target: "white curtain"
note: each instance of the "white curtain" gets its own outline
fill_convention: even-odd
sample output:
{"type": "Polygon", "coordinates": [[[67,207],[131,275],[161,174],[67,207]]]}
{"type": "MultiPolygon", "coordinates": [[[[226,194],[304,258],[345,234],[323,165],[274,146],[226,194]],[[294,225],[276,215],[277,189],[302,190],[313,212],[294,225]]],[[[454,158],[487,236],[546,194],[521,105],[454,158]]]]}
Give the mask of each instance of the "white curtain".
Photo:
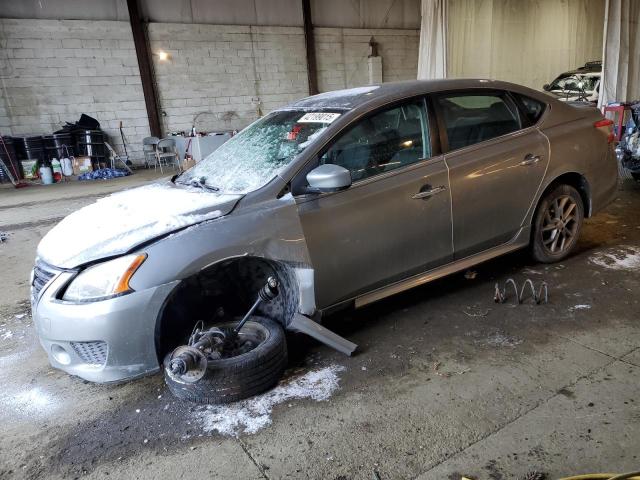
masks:
{"type": "Polygon", "coordinates": [[[421,9],[421,27],[419,49],[418,72],[417,79],[428,79],[445,78],[447,75],[447,62],[446,47],[447,37],[446,33],[447,21],[447,0],[422,0],[421,9]]]}
{"type": "Polygon", "coordinates": [[[604,71],[603,88],[601,88],[600,104],[605,105],[610,102],[640,100],[640,31],[640,0],[608,0],[607,4],[604,31],[604,44],[603,48],[604,62],[604,71]]]}
{"type": "MultiPolygon", "coordinates": [[[[505,80],[539,89],[562,72],[581,66],[587,61],[600,60],[602,56],[603,20],[606,0],[449,0],[447,8],[447,64],[449,77],[478,77],[505,80]]],[[[639,4],[640,0],[628,0],[639,4]]]]}

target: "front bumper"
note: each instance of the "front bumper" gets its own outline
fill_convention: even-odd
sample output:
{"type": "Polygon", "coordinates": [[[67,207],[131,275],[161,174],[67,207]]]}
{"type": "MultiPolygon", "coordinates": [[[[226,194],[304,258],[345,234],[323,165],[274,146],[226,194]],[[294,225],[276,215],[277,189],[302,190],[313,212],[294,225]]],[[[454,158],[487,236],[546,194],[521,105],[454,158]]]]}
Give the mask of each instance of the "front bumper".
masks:
{"type": "Polygon", "coordinates": [[[80,304],[65,302],[55,299],[56,294],[74,275],[69,272],[60,272],[53,277],[42,290],[37,298],[32,298],[33,319],[41,344],[47,353],[52,366],[90,381],[103,383],[119,381],[152,373],[159,369],[154,339],[156,320],[164,302],[178,281],[102,301],[80,304]]]}

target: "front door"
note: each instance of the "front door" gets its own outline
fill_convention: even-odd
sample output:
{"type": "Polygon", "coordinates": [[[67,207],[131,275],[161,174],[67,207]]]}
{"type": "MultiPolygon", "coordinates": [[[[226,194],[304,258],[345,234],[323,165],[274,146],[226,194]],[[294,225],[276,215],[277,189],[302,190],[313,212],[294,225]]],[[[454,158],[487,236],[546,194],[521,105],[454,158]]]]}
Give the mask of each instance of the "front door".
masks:
{"type": "Polygon", "coordinates": [[[339,192],[296,196],[303,229],[315,273],[316,300],[318,307],[323,308],[452,260],[451,211],[447,168],[442,156],[432,157],[424,102],[420,100],[379,111],[360,120],[338,137],[320,156],[318,162],[338,164],[350,170],[353,183],[350,188],[339,192]]]}
{"type": "Polygon", "coordinates": [[[439,111],[439,122],[446,136],[443,142],[449,150],[445,157],[450,174],[453,220],[454,257],[459,259],[507,242],[515,236],[521,228],[543,179],[549,159],[548,140],[534,127],[524,127],[516,106],[505,93],[495,92],[486,94],[476,93],[471,94],[457,93],[434,95],[434,102],[439,111]]]}

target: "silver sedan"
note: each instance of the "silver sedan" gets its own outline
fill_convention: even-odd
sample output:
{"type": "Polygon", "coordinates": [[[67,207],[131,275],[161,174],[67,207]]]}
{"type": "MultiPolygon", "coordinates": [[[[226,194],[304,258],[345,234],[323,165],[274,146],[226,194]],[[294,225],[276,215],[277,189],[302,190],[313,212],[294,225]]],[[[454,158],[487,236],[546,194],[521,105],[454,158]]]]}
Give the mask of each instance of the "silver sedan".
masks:
{"type": "Polygon", "coordinates": [[[269,275],[279,279],[280,295],[258,312],[283,328],[305,332],[348,354],[355,346],[319,325],[323,314],[342,308],[358,307],[526,246],[540,263],[563,260],[576,244],[582,222],[609,203],[616,191],[617,173],[610,123],[594,108],[572,106],[539,92],[513,84],[486,80],[437,80],[385,84],[325,93],[300,100],[273,112],[253,123],[193,168],[167,182],[116,193],[74,213],[52,229],[39,245],[32,283],[32,306],[37,332],[53,366],[95,382],[117,381],[157,371],[167,353],[186,341],[196,322],[227,322],[244,314],[269,275]]]}

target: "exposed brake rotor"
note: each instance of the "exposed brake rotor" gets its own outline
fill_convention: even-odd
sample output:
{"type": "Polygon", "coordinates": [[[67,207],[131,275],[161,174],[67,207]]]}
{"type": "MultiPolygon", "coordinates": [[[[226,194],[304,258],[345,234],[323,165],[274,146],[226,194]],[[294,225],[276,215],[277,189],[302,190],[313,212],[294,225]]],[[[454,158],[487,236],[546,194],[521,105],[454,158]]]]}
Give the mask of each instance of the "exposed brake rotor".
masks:
{"type": "Polygon", "coordinates": [[[200,380],[205,374],[207,366],[207,359],[204,353],[200,350],[191,346],[180,346],[173,351],[167,367],[167,369],[172,375],[177,376],[183,381],[189,383],[194,383],[200,380]]]}

